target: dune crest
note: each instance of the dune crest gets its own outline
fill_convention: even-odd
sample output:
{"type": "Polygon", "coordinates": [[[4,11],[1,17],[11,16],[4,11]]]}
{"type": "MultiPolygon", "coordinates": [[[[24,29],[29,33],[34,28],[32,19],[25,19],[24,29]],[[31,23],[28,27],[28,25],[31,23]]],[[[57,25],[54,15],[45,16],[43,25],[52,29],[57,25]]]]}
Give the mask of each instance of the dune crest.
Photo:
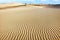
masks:
{"type": "Polygon", "coordinates": [[[26,4],[15,2],[12,3],[0,4],[0,8],[4,8],[8,7],[19,6],[21,5],[22,6],[26,4]]]}

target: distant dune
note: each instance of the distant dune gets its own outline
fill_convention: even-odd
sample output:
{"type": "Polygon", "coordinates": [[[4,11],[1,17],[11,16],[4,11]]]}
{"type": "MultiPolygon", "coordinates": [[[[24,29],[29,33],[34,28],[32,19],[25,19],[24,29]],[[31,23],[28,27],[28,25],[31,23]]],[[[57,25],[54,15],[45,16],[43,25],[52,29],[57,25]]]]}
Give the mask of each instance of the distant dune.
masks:
{"type": "Polygon", "coordinates": [[[0,9],[8,8],[13,7],[21,6],[25,6],[25,4],[21,3],[14,2],[14,3],[2,4],[0,4],[0,9]]]}
{"type": "Polygon", "coordinates": [[[60,8],[60,4],[25,4],[16,2],[12,2],[12,3],[0,4],[0,9],[4,9],[17,7],[24,6],[37,6],[41,7],[42,5],[42,7],[51,8],[60,8]]]}

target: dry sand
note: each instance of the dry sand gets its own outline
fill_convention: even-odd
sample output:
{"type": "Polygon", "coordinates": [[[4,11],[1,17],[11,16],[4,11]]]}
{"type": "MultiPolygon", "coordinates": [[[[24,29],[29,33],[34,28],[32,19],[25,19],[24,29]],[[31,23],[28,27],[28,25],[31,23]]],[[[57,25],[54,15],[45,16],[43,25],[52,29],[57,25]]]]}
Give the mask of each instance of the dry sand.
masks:
{"type": "Polygon", "coordinates": [[[27,6],[25,7],[12,8],[10,9],[0,10],[0,40],[60,40],[60,9],[54,8],[44,8],[31,6],[29,7],[27,6]]]}
{"type": "Polygon", "coordinates": [[[23,6],[26,4],[14,2],[12,3],[0,4],[0,9],[8,8],[12,7],[23,6]]]}

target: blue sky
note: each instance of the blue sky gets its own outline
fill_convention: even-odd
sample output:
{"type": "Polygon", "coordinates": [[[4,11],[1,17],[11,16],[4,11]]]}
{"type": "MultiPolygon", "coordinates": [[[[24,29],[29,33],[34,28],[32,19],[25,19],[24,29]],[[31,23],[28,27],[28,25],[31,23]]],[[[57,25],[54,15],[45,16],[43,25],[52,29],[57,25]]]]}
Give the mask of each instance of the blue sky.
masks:
{"type": "Polygon", "coordinates": [[[0,3],[4,3],[15,2],[27,3],[31,3],[40,4],[60,4],[60,0],[0,0],[0,3]]]}

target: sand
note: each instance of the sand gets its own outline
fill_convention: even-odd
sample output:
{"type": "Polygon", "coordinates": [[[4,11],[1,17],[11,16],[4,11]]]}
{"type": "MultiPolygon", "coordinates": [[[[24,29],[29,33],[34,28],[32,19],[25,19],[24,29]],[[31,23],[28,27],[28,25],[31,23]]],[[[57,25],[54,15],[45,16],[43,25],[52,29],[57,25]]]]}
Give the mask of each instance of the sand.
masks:
{"type": "Polygon", "coordinates": [[[25,7],[20,7],[8,9],[0,10],[0,40],[60,40],[60,9],[54,8],[45,8],[44,6],[44,8],[32,6],[29,7],[27,6],[25,7]]]}
{"type": "Polygon", "coordinates": [[[12,2],[12,3],[0,4],[0,9],[7,8],[19,6],[24,6],[26,4],[16,2],[12,2]]]}

